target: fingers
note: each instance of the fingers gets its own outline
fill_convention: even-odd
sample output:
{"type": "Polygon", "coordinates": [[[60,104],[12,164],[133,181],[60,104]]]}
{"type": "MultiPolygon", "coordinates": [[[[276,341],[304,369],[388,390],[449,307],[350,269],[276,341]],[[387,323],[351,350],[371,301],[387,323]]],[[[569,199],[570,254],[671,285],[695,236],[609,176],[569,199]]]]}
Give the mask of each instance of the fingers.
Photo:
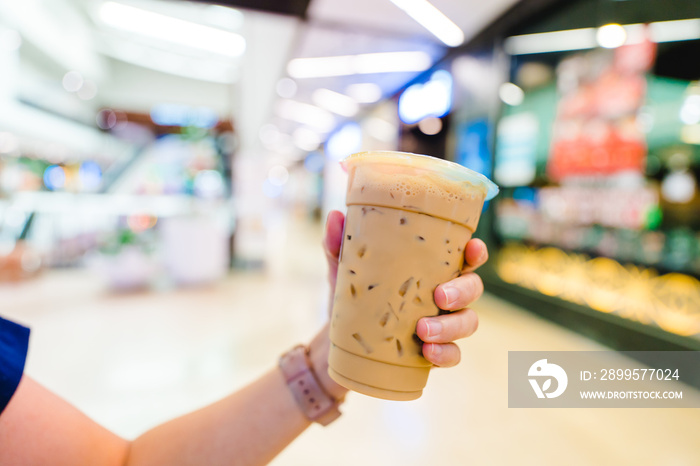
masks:
{"type": "Polygon", "coordinates": [[[447,310],[458,310],[466,307],[476,300],[483,294],[484,286],[480,277],[474,273],[467,273],[458,277],[436,287],[434,294],[434,299],[436,304],[440,309],[447,310]]]}
{"type": "Polygon", "coordinates": [[[473,238],[467,244],[465,248],[465,265],[464,272],[470,272],[475,270],[482,265],[488,260],[488,250],[486,244],[481,239],[473,238]]]}
{"type": "Polygon", "coordinates": [[[465,247],[465,267],[462,275],[445,283],[440,285],[435,289],[434,296],[435,303],[440,309],[447,310],[458,310],[466,307],[471,303],[478,299],[483,293],[484,289],[483,283],[480,277],[472,272],[488,260],[488,251],[485,243],[481,239],[474,238],[469,241],[465,247]]]}
{"type": "Polygon", "coordinates": [[[433,364],[440,367],[451,367],[456,365],[460,362],[461,354],[459,347],[453,343],[443,344],[427,343],[423,345],[423,354],[426,359],[433,364]]]}
{"type": "Polygon", "coordinates": [[[328,357],[330,344],[329,335],[329,325],[327,322],[324,327],[319,331],[309,344],[309,357],[317,379],[323,388],[336,399],[342,399],[348,390],[336,383],[328,374],[328,357]]]}
{"type": "Polygon", "coordinates": [[[331,300],[334,293],[337,277],[337,273],[339,262],[339,256],[341,248],[345,217],[343,213],[334,210],[329,212],[326,222],[323,243],[323,248],[325,252],[328,264],[328,278],[330,286],[331,300]]]}
{"type": "Polygon", "coordinates": [[[461,356],[459,348],[453,341],[471,336],[478,329],[478,318],[475,312],[466,306],[478,299],[483,294],[484,288],[481,278],[472,272],[488,260],[488,252],[485,243],[479,239],[471,239],[465,247],[465,267],[462,275],[446,283],[440,285],[435,289],[434,298],[436,305],[441,309],[455,312],[439,316],[422,318],[417,323],[416,333],[424,342],[422,350],[425,358],[436,366],[445,367],[450,367],[459,363],[461,356]]]}
{"type": "Polygon", "coordinates": [[[326,223],[323,243],[328,259],[337,261],[342,242],[342,237],[345,217],[343,213],[339,211],[334,210],[329,212],[326,223]]]}
{"type": "Polygon", "coordinates": [[[478,329],[478,318],[476,313],[470,309],[463,310],[441,316],[421,318],[417,324],[416,333],[424,342],[422,350],[425,358],[436,366],[445,367],[450,367],[459,363],[461,356],[459,348],[453,341],[470,336],[478,329]]]}
{"type": "Polygon", "coordinates": [[[416,332],[419,338],[426,343],[447,343],[470,336],[478,329],[478,318],[476,312],[471,309],[464,309],[459,311],[448,314],[438,316],[421,318],[418,322],[416,328],[416,332]]]}

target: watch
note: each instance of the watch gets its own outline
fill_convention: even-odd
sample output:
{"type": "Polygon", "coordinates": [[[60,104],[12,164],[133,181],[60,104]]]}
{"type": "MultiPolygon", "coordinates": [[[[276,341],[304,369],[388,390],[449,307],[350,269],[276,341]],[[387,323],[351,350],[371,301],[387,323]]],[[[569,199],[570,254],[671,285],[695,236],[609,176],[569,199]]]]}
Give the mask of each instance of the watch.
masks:
{"type": "Polygon", "coordinates": [[[326,426],[339,417],[341,413],[338,409],[340,402],[324,390],[313,369],[309,356],[309,350],[306,346],[298,345],[281,356],[279,360],[279,366],[284,376],[285,380],[297,403],[304,414],[310,420],[326,426]]]}

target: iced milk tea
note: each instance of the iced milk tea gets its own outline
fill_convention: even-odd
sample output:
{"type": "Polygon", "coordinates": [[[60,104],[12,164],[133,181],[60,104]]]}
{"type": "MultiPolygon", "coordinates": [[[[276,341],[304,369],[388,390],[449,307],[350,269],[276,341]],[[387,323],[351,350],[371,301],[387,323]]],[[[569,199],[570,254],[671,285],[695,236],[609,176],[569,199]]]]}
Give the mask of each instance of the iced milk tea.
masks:
{"type": "Polygon", "coordinates": [[[422,317],[440,314],[432,296],[437,285],[459,276],[464,264],[464,247],[476,228],[485,199],[497,188],[485,177],[453,163],[425,156],[392,152],[370,152],[353,155],[343,162],[348,172],[347,212],[331,321],[330,375],[334,380],[350,389],[375,397],[396,400],[417,399],[422,393],[431,365],[422,355],[422,342],[415,333],[417,321],[422,317]]]}

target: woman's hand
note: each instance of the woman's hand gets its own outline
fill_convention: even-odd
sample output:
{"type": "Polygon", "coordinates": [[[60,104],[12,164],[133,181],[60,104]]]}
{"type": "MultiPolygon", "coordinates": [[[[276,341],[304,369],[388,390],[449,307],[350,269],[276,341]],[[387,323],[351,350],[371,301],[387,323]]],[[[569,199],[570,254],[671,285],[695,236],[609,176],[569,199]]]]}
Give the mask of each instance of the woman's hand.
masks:
{"type": "MultiPolygon", "coordinates": [[[[488,260],[488,252],[485,243],[479,239],[471,239],[464,248],[465,266],[460,276],[437,287],[434,293],[435,304],[441,309],[454,312],[438,316],[421,318],[417,324],[416,334],[424,341],[423,354],[426,359],[437,366],[448,367],[456,365],[460,360],[460,351],[454,341],[472,335],[478,327],[478,319],[476,313],[467,307],[483,294],[483,284],[479,276],[473,272],[488,260]]],[[[323,244],[329,266],[329,280],[332,298],[334,292],[345,217],[341,212],[331,210],[327,219],[323,244]]]]}
{"type": "Polygon", "coordinates": [[[345,219],[344,213],[334,210],[329,212],[326,223],[323,244],[329,268],[328,277],[329,279],[331,299],[334,295],[336,282],[339,257],[342,241],[342,237],[345,219]]]}
{"type": "MultiPolygon", "coordinates": [[[[329,323],[326,323],[309,344],[312,365],[321,384],[330,395],[337,399],[342,399],[348,390],[337,383],[328,376],[328,357],[330,344],[329,335],[329,323]]],[[[330,289],[329,312],[335,290],[340,250],[342,242],[342,237],[345,218],[343,213],[336,211],[330,211],[326,223],[323,241],[323,245],[329,268],[328,274],[330,289]]]]}
{"type": "Polygon", "coordinates": [[[424,341],[423,348],[423,355],[429,361],[438,366],[449,367],[456,365],[460,360],[460,350],[453,341],[471,336],[478,327],[478,318],[475,312],[467,307],[483,294],[484,288],[480,277],[473,272],[488,260],[488,252],[485,243],[479,239],[471,239],[465,247],[465,268],[460,276],[446,283],[439,285],[434,292],[434,299],[437,306],[441,309],[454,312],[438,316],[421,318],[417,324],[417,335],[424,341]]]}

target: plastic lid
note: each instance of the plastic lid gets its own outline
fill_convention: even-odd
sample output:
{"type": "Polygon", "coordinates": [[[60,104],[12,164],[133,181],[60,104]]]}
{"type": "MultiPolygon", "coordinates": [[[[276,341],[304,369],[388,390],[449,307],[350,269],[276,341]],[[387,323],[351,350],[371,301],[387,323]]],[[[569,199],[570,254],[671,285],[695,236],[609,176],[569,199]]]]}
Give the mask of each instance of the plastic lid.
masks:
{"type": "Polygon", "coordinates": [[[493,198],[499,193],[499,187],[485,176],[470,169],[456,163],[430,156],[394,151],[367,151],[350,155],[341,161],[343,168],[347,170],[348,166],[357,163],[369,163],[400,164],[422,169],[431,170],[441,174],[451,180],[459,182],[467,182],[472,185],[482,187],[486,193],[485,200],[489,200],[493,198]]]}

